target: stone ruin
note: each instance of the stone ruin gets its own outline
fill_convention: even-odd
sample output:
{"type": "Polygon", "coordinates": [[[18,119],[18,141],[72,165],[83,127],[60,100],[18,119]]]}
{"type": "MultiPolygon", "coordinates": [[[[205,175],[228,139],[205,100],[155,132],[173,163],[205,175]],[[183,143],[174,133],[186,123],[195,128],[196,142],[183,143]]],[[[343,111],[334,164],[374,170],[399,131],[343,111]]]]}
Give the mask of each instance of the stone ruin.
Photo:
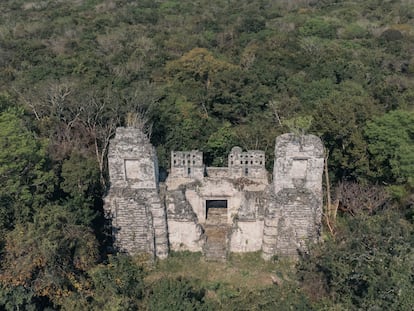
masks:
{"type": "Polygon", "coordinates": [[[293,134],[284,134],[276,138],[273,180],[269,185],[269,175],[265,168],[265,152],[258,150],[242,151],[241,147],[234,147],[229,154],[227,167],[206,167],[203,162],[203,154],[199,151],[171,151],[171,169],[165,183],[159,182],[156,151],[145,135],[136,128],[118,128],[109,148],[108,159],[110,182],[109,192],[105,199],[105,213],[111,224],[115,249],[132,254],[147,253],[154,257],[167,258],[169,250],[200,252],[209,260],[225,260],[229,252],[251,252],[262,251],[262,257],[267,260],[275,256],[297,256],[299,252],[306,251],[308,244],[317,242],[320,236],[322,209],[322,196],[323,146],[319,138],[312,135],[298,137],[293,134]]]}

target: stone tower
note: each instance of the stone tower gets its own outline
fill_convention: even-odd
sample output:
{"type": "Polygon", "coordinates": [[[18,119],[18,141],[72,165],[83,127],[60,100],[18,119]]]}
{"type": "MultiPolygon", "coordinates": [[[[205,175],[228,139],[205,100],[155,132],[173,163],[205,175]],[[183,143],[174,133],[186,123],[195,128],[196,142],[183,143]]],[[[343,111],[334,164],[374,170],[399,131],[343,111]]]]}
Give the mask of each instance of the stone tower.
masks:
{"type": "Polygon", "coordinates": [[[322,141],[314,135],[298,136],[291,134],[284,134],[276,138],[275,153],[275,159],[273,175],[273,184],[269,196],[269,200],[265,210],[263,238],[263,258],[268,259],[275,255],[292,256],[298,256],[298,251],[306,251],[308,243],[317,241],[320,235],[322,210],[322,176],[324,161],[322,141]]]}
{"type": "Polygon", "coordinates": [[[168,244],[167,227],[165,207],[160,200],[158,178],[158,163],[155,150],[146,136],[137,128],[117,128],[115,138],[111,140],[108,155],[108,162],[110,182],[110,189],[105,201],[105,211],[107,218],[112,221],[112,229],[114,244],[118,251],[125,252],[132,254],[139,253],[148,253],[153,256],[164,258],[168,255],[168,244]]]}

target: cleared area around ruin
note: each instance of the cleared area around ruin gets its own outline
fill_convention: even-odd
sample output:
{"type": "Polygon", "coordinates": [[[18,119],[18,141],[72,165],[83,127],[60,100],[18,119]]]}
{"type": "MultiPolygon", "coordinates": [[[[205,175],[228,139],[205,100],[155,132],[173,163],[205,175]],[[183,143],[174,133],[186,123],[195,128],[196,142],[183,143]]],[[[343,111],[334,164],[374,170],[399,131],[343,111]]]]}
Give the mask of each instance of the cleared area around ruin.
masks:
{"type": "Polygon", "coordinates": [[[151,283],[163,278],[182,278],[196,281],[199,285],[207,289],[210,296],[221,295],[243,295],[253,290],[258,290],[281,285],[281,283],[288,282],[293,279],[291,276],[294,272],[294,262],[287,260],[278,260],[266,261],[261,258],[260,252],[247,253],[241,254],[231,253],[226,262],[216,261],[207,261],[200,252],[195,253],[186,251],[183,252],[172,252],[168,258],[157,262],[155,266],[149,273],[145,281],[151,283]]]}

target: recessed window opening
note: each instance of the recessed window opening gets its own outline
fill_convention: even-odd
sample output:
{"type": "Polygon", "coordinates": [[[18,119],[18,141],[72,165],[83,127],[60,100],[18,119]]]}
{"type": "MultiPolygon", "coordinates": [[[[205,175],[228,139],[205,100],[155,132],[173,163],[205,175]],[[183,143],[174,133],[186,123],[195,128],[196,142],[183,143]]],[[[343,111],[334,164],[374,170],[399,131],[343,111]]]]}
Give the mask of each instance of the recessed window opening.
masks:
{"type": "Polygon", "coordinates": [[[248,169],[246,166],[245,171],[245,175],[248,176],[248,172],[249,174],[248,169]]]}
{"type": "Polygon", "coordinates": [[[191,173],[191,169],[192,168],[188,167],[187,172],[188,175],[192,174],[191,173]]]}

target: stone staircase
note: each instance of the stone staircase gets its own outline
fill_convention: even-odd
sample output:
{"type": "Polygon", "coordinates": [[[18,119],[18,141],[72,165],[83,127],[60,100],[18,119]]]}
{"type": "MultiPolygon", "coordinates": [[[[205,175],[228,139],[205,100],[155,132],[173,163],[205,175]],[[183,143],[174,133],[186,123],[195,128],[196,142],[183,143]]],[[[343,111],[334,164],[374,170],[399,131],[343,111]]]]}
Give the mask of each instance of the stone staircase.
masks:
{"type": "Polygon", "coordinates": [[[167,235],[168,237],[166,222],[166,216],[164,207],[157,192],[155,192],[149,196],[147,200],[150,206],[150,210],[152,215],[152,226],[154,231],[155,243],[154,248],[155,246],[155,252],[156,256],[162,259],[168,257],[168,240],[167,235]]]}
{"type": "Polygon", "coordinates": [[[227,210],[222,208],[213,208],[209,209],[205,227],[204,226],[205,234],[207,237],[205,248],[204,247],[205,259],[208,261],[226,261],[227,255],[227,235],[228,231],[227,220],[227,210]]]}
{"type": "Polygon", "coordinates": [[[205,259],[208,261],[225,261],[227,257],[227,250],[226,243],[227,233],[227,229],[225,226],[205,225],[205,233],[207,237],[205,248],[204,250],[205,254],[205,259]]]}
{"type": "Polygon", "coordinates": [[[207,214],[206,224],[209,225],[226,225],[227,223],[227,209],[223,208],[209,208],[207,214]]]}

